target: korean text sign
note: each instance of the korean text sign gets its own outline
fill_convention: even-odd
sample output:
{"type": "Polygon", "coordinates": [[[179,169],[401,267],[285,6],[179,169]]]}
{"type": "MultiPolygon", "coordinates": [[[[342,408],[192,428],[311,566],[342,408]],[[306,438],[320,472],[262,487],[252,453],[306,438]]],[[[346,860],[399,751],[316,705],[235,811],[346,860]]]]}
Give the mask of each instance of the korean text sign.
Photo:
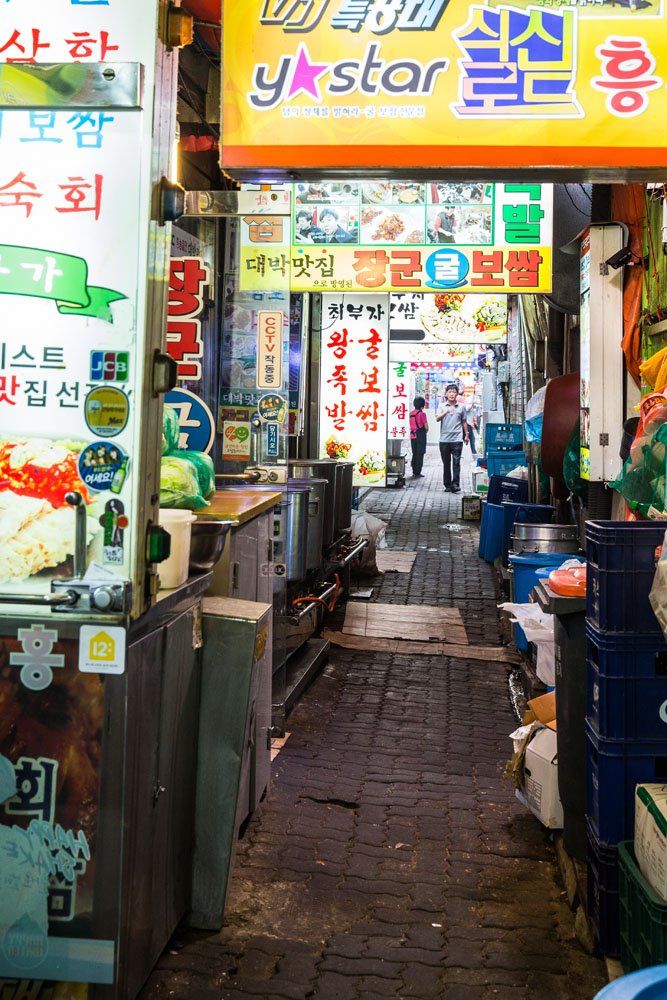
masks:
{"type": "MultiPolygon", "coordinates": [[[[150,114],[94,108],[61,111],[0,108],[0,409],[0,590],[29,593],[48,590],[53,576],[69,576],[74,545],[74,512],[64,499],[69,492],[80,492],[87,507],[87,559],[126,579],[131,577],[137,540],[131,524],[138,479],[134,475],[138,433],[134,386],[142,384],[145,253],[139,229],[145,195],[143,133],[151,127],[150,114]]],[[[127,0],[96,4],[75,0],[36,0],[30,4],[5,0],[0,27],[0,76],[5,64],[139,62],[146,66],[144,98],[150,105],[155,62],[157,6],[151,2],[141,6],[141,13],[127,0]]]]}
{"type": "Polygon", "coordinates": [[[552,284],[553,186],[536,182],[502,184],[351,180],[343,182],[297,183],[292,188],[291,247],[289,227],[281,224],[282,245],[267,241],[273,230],[255,232],[241,251],[240,268],[242,289],[290,287],[295,293],[328,291],[416,293],[422,292],[523,293],[550,292],[552,284]]]}
{"type": "Polygon", "coordinates": [[[387,295],[323,295],[322,300],[322,321],[319,434],[321,457],[355,462],[354,486],[385,486],[388,398],[389,303],[387,295]]]}
{"type": "Polygon", "coordinates": [[[314,0],[292,3],[281,0],[224,0],[223,164],[227,169],[280,168],[287,170],[334,168],[371,170],[375,167],[517,167],[659,167],[667,165],[667,146],[658,139],[667,111],[667,34],[663,0],[650,0],[612,7],[592,0],[558,4],[520,0],[484,4],[449,0],[314,0]]]}

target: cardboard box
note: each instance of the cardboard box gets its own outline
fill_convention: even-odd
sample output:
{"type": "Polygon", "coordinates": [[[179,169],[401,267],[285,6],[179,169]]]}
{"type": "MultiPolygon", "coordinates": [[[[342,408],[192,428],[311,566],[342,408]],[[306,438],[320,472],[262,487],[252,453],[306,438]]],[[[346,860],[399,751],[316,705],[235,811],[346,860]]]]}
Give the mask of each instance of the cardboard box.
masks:
{"type": "Polygon", "coordinates": [[[637,862],[644,877],[660,898],[667,903],[667,785],[659,784],[641,784],[636,787],[635,806],[635,841],[634,846],[637,862]]]}
{"type": "Polygon", "coordinates": [[[528,709],[524,717],[524,724],[529,724],[536,721],[547,727],[555,732],[557,728],[556,717],[556,700],[555,691],[552,691],[533,699],[527,703],[528,709]]]}
{"type": "Polygon", "coordinates": [[[525,750],[524,773],[524,782],[521,791],[528,807],[544,826],[550,829],[559,829],[563,827],[563,811],[559,796],[558,783],[557,735],[551,728],[539,729],[525,750]]]}

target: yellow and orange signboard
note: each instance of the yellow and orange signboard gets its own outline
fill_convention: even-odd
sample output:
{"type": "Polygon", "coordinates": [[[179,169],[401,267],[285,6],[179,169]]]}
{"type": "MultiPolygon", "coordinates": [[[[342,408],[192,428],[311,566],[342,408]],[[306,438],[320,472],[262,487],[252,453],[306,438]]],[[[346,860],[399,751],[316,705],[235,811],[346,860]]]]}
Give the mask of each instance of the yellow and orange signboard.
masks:
{"type": "Polygon", "coordinates": [[[476,168],[499,170],[512,168],[651,169],[667,166],[663,124],[667,117],[667,24],[662,0],[581,0],[577,4],[550,0],[518,0],[473,4],[457,0],[243,0],[224,0],[223,166],[232,171],[286,170],[291,171],[400,169],[464,169],[473,177],[476,168]]]}

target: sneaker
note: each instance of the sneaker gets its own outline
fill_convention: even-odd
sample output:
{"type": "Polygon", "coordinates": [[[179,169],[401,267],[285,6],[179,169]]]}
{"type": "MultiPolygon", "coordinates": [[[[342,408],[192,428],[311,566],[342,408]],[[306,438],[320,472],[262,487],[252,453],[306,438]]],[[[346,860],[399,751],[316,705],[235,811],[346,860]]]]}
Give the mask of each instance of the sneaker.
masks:
{"type": "Polygon", "coordinates": [[[444,486],[444,491],[447,492],[452,492],[452,487],[444,486]]]}
{"type": "Polygon", "coordinates": [[[420,474],[415,478],[425,478],[425,476],[424,474],[420,474]]]}
{"type": "Polygon", "coordinates": [[[461,492],[460,487],[452,487],[451,490],[452,493],[457,494],[461,492]]]}

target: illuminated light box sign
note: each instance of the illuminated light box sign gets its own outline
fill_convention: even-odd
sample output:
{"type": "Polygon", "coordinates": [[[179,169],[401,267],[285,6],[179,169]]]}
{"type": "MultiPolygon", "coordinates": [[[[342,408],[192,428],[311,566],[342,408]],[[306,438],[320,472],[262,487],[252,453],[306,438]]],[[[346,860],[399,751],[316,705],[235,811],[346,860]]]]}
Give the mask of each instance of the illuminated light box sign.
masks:
{"type": "Polygon", "coordinates": [[[292,189],[292,221],[282,218],[279,225],[249,230],[241,245],[240,278],[242,290],[291,288],[292,292],[441,292],[451,290],[460,292],[533,293],[551,291],[552,279],[553,186],[539,183],[480,184],[476,183],[357,181],[295,184],[292,189]]]}
{"type": "Polygon", "coordinates": [[[374,297],[361,295],[325,295],[322,299],[322,322],[319,425],[320,457],[355,462],[354,486],[386,486],[388,405],[388,351],[389,345],[388,298],[385,294],[374,297]]]}
{"type": "Polygon", "coordinates": [[[222,161],[224,168],[241,173],[265,169],[291,171],[401,169],[606,168],[651,168],[667,166],[667,148],[657,140],[666,115],[667,30],[662,0],[645,0],[612,7],[592,0],[541,6],[525,0],[485,5],[452,0],[395,0],[391,3],[314,0],[309,3],[286,3],[281,0],[227,0],[223,3],[224,53],[222,161]]]}

